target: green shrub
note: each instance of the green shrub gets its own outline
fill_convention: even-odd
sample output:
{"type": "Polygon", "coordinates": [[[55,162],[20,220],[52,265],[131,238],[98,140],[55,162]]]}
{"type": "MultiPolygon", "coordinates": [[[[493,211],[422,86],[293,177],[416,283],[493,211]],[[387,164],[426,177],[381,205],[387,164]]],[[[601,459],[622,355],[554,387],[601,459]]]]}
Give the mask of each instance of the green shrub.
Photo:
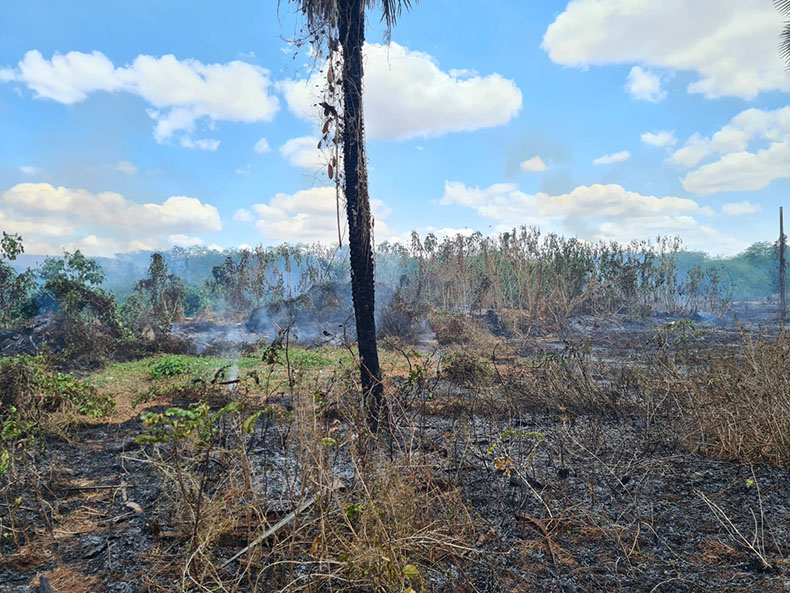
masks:
{"type": "Polygon", "coordinates": [[[159,379],[176,377],[191,372],[191,366],[188,360],[181,356],[166,356],[157,360],[151,367],[149,371],[149,379],[159,379]]]}
{"type": "Polygon", "coordinates": [[[16,439],[23,433],[35,433],[47,427],[49,416],[54,413],[73,413],[94,418],[98,418],[108,415],[114,407],[115,403],[109,396],[99,394],[94,386],[71,375],[52,370],[45,356],[41,354],[36,356],[21,355],[0,360],[0,423],[3,427],[3,439],[14,433],[16,439]]]}

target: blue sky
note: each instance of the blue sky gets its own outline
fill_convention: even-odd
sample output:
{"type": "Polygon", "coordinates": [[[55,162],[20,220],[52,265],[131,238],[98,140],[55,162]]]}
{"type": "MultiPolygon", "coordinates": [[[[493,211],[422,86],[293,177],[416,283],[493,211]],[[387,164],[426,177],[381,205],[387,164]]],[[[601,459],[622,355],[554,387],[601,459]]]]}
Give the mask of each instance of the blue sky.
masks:
{"type": "MultiPolygon", "coordinates": [[[[775,50],[782,22],[769,0],[592,0],[529,2],[510,0],[424,0],[403,16],[386,48],[379,19],[371,13],[366,54],[366,102],[371,193],[377,241],[405,239],[412,229],[440,234],[478,230],[487,235],[523,224],[591,240],[649,239],[659,234],[681,235],[688,247],[726,255],[777,235],[776,211],[790,191],[790,78],[775,50]]],[[[237,2],[231,10],[216,1],[54,2],[0,0],[0,230],[22,234],[29,253],[56,253],[76,246],[93,255],[193,244],[223,248],[262,243],[332,241],[336,236],[335,195],[325,174],[326,155],[318,152],[311,93],[323,79],[307,48],[287,43],[298,34],[299,21],[288,2],[237,2]]]]}

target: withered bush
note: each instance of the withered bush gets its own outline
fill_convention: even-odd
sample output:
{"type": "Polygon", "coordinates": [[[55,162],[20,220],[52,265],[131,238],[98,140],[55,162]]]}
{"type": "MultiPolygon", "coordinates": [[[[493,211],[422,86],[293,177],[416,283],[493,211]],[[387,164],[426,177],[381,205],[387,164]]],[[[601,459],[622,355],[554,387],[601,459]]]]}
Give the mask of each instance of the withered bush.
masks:
{"type": "Polygon", "coordinates": [[[430,325],[440,346],[456,344],[462,345],[473,344],[477,346],[486,345],[494,340],[490,331],[467,314],[451,314],[437,310],[432,310],[429,317],[430,325]]]}
{"type": "Polygon", "coordinates": [[[442,374],[449,381],[458,385],[469,387],[482,387],[490,384],[493,374],[491,363],[485,359],[474,355],[463,352],[457,352],[446,355],[442,357],[442,374]]]}
{"type": "Polygon", "coordinates": [[[410,343],[417,341],[428,332],[426,311],[409,303],[396,293],[390,303],[382,310],[377,323],[377,335],[382,338],[398,338],[410,343]]]}
{"type": "Polygon", "coordinates": [[[569,347],[566,352],[559,354],[549,353],[532,360],[522,360],[509,364],[499,372],[504,384],[503,393],[511,405],[543,408],[564,412],[583,414],[597,413],[616,416],[626,414],[634,402],[628,400],[622,386],[617,384],[615,370],[609,365],[593,362],[586,349],[582,347],[569,347]],[[611,377],[610,381],[602,382],[596,378],[600,376],[611,377]]]}
{"type": "Polygon", "coordinates": [[[723,352],[707,351],[697,371],[683,384],[684,392],[679,402],[683,420],[689,425],[687,432],[689,444],[703,452],[748,463],[761,463],[790,468],[790,342],[786,333],[782,333],[774,339],[743,337],[743,346],[736,352],[723,352]]]}

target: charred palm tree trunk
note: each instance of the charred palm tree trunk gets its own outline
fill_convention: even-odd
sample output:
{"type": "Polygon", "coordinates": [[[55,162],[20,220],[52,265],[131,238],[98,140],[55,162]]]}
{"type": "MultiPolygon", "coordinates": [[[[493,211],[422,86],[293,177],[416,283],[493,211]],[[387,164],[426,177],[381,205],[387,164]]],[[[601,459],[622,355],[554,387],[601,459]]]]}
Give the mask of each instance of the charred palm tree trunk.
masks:
{"type": "Polygon", "coordinates": [[[365,23],[364,0],[338,0],[338,25],[343,61],[343,117],[342,134],[344,165],[344,191],[347,203],[352,291],[361,368],[361,380],[364,400],[371,430],[375,433],[384,417],[382,400],[383,392],[376,340],[376,331],[374,313],[374,266],[371,235],[371,219],[365,151],[362,94],[363,67],[362,56],[365,23]]]}

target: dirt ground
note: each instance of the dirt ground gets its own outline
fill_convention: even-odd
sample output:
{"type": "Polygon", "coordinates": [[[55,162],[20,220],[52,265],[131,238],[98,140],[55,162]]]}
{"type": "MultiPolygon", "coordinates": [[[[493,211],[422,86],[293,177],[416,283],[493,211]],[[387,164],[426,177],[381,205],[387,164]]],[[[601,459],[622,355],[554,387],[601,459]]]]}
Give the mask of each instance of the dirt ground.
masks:
{"type": "MultiPolygon", "coordinates": [[[[474,551],[464,562],[425,574],[424,591],[533,592],[790,592],[790,470],[740,464],[704,457],[681,446],[673,425],[626,405],[617,408],[579,411],[529,403],[501,414],[487,412],[486,402],[497,401],[499,386],[480,389],[438,381],[429,395],[412,398],[408,414],[420,445],[420,462],[461,492],[475,523],[474,551]]],[[[71,440],[49,439],[35,458],[35,476],[21,486],[22,500],[0,502],[0,517],[5,525],[11,521],[8,504],[15,504],[14,525],[24,533],[16,543],[8,536],[0,544],[0,591],[14,593],[38,591],[39,575],[46,575],[52,588],[60,593],[145,591],[151,568],[183,553],[184,543],[173,536],[172,514],[165,511],[165,486],[147,454],[152,446],[135,443],[135,436],[144,431],[138,412],[162,410],[175,402],[154,401],[133,412],[126,402],[119,405],[115,418],[82,426],[71,440]]],[[[522,337],[510,343],[515,357],[537,357],[588,343],[595,362],[632,364],[633,353],[648,350],[659,329],[677,320],[656,319],[647,324],[579,320],[569,331],[522,337]]],[[[251,459],[271,475],[261,496],[271,498],[273,518],[287,513],[277,476],[291,471],[287,462],[290,449],[276,429],[251,436],[256,443],[251,459]]],[[[742,332],[776,332],[771,313],[756,308],[747,326],[709,324],[703,337],[711,347],[735,345],[742,332]]],[[[231,538],[217,549],[218,561],[232,557],[246,542],[231,538]]],[[[346,462],[339,458],[333,471],[348,476],[346,462]]],[[[291,401],[283,396],[278,403],[287,408],[291,401]]]]}

